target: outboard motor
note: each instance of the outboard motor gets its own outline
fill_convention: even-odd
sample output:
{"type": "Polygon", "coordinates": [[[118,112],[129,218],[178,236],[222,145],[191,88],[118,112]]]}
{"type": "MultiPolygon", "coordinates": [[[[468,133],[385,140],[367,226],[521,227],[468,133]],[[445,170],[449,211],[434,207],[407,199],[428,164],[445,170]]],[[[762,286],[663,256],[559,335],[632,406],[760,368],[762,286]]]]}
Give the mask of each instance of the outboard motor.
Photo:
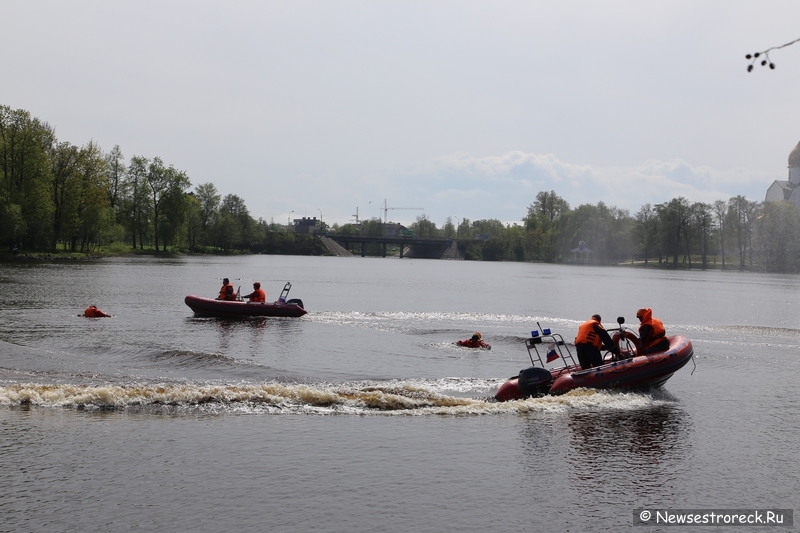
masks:
{"type": "Polygon", "coordinates": [[[293,303],[298,305],[299,307],[304,308],[304,307],[303,303],[301,299],[289,299],[286,303],[292,304],[293,303]]]}
{"type": "Polygon", "coordinates": [[[548,393],[552,384],[552,377],[550,371],[544,368],[536,367],[531,367],[520,371],[518,379],[518,385],[520,394],[524,397],[537,396],[542,396],[548,393]]]}

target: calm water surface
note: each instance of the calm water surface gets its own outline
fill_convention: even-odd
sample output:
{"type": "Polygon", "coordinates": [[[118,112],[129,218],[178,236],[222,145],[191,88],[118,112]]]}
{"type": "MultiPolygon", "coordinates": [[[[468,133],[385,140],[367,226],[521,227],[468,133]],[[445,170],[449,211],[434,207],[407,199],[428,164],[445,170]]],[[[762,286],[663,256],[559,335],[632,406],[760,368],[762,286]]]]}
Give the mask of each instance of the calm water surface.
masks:
{"type": "Polygon", "coordinates": [[[800,277],[716,272],[655,272],[632,269],[370,258],[254,256],[241,258],[117,259],[89,263],[0,264],[0,531],[617,531],[630,528],[634,508],[799,508],[800,470],[795,458],[800,429],[796,383],[800,367],[800,277]],[[598,312],[609,326],[621,314],[632,324],[636,308],[650,306],[672,334],[686,335],[694,343],[696,367],[690,362],[659,391],[644,394],[577,391],[564,396],[504,403],[486,401],[506,378],[528,365],[523,340],[540,324],[573,338],[579,323],[598,312]],[[182,300],[188,293],[214,297],[224,276],[249,293],[253,280],[261,281],[271,301],[291,279],[291,297],[302,299],[310,313],[301,319],[224,320],[194,317],[182,300]],[[479,330],[494,349],[476,352],[451,344],[479,330]],[[91,303],[114,315],[108,319],[87,319],[78,315],[91,303]]]}

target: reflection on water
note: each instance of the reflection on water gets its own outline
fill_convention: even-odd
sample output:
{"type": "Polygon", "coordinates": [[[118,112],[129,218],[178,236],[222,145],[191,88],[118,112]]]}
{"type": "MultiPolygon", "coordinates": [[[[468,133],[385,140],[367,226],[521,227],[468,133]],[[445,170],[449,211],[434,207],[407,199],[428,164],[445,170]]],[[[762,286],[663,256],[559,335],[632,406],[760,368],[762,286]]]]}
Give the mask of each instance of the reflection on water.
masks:
{"type": "Polygon", "coordinates": [[[595,492],[598,498],[608,497],[605,483],[612,481],[618,490],[628,489],[646,501],[648,495],[661,494],[675,481],[691,445],[689,437],[691,425],[687,414],[673,405],[660,405],[648,409],[627,411],[575,413],[570,416],[568,423],[570,430],[568,462],[570,466],[570,479],[586,493],[595,492]]]}
{"type": "Polygon", "coordinates": [[[264,337],[264,333],[267,327],[268,321],[265,317],[255,317],[251,319],[227,319],[213,318],[207,319],[203,322],[210,323],[217,332],[219,337],[220,349],[223,353],[229,352],[232,338],[235,335],[244,335],[249,344],[257,350],[261,347],[264,337]]]}
{"type": "Polygon", "coordinates": [[[655,496],[670,496],[679,479],[684,476],[692,456],[692,418],[667,394],[659,392],[654,395],[608,394],[595,395],[595,405],[532,418],[522,430],[524,465],[530,483],[574,493],[575,502],[588,505],[603,503],[613,504],[622,501],[652,501],[655,496]]]}
{"type": "Polygon", "coordinates": [[[610,455],[615,456],[626,457],[626,464],[641,459],[650,464],[658,464],[667,450],[680,446],[685,439],[683,421],[684,413],[671,406],[658,405],[649,409],[628,411],[598,412],[586,412],[572,413],[569,419],[569,426],[572,431],[571,444],[575,455],[589,461],[600,460],[608,461],[610,455]],[[601,441],[605,446],[597,446],[601,441]]]}

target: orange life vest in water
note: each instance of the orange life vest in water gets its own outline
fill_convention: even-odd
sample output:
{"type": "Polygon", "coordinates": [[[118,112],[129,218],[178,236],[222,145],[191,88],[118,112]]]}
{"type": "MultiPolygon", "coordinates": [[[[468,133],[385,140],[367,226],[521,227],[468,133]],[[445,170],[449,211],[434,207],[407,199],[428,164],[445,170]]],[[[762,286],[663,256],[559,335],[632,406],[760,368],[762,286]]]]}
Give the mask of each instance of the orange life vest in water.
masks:
{"type": "Polygon", "coordinates": [[[85,309],[84,314],[85,317],[94,317],[92,318],[101,317],[111,317],[111,315],[104,312],[96,307],[92,305],[85,309]]]}
{"type": "Polygon", "coordinates": [[[468,339],[461,341],[461,340],[456,342],[457,345],[460,346],[472,348],[486,348],[490,349],[492,347],[487,343],[480,339],[468,339]]]}

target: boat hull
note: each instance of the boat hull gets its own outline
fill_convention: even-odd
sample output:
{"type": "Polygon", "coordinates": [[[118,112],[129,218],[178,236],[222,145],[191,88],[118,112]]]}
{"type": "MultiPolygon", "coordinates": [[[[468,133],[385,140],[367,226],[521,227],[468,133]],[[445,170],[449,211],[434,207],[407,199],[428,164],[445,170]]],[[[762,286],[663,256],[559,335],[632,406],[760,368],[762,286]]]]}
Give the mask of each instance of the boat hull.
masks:
{"type": "MultiPolygon", "coordinates": [[[[495,396],[498,401],[508,401],[543,394],[562,394],[578,388],[619,389],[644,389],[662,386],[674,373],[688,363],[693,354],[692,343],[687,339],[680,336],[669,337],[670,343],[669,349],[663,352],[639,356],[606,364],[585,371],[578,366],[566,368],[551,369],[549,378],[540,376],[542,369],[536,367],[539,377],[535,387],[529,386],[520,387],[519,377],[509,379],[499,389],[495,396]]],[[[523,370],[521,375],[527,371],[523,370]]]]}
{"type": "Polygon", "coordinates": [[[225,301],[190,295],[185,297],[185,304],[190,307],[196,316],[217,317],[289,317],[296,318],[304,315],[308,312],[299,304],[291,301],[285,302],[263,302],[225,301]]]}

